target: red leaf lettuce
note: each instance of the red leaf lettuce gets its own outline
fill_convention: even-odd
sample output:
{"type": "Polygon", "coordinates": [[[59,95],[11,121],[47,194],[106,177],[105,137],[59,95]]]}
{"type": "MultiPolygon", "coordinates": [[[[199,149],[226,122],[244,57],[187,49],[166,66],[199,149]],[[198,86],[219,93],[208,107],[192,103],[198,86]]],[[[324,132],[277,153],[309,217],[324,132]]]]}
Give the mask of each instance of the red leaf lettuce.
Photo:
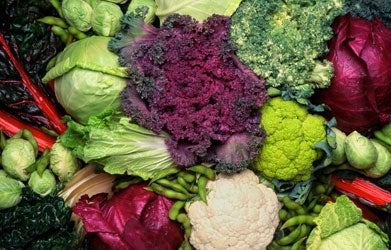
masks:
{"type": "Polygon", "coordinates": [[[134,184],[115,194],[109,200],[106,193],[96,194],[90,198],[86,195],[82,196],[73,208],[73,212],[81,218],[84,228],[91,243],[91,247],[95,250],[106,249],[131,250],[151,250],[155,249],[164,250],[178,249],[184,239],[184,234],[180,226],[177,222],[171,221],[168,217],[168,212],[174,202],[166,198],[153,192],[147,191],[144,184],[134,184]]]}

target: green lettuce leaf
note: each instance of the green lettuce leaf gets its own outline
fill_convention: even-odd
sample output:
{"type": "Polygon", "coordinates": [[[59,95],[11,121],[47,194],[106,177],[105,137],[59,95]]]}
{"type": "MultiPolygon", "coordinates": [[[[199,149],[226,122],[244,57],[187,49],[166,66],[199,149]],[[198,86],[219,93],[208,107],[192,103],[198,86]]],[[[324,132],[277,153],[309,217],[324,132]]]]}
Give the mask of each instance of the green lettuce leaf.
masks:
{"type": "Polygon", "coordinates": [[[176,166],[172,160],[165,142],[167,136],[163,133],[158,135],[147,129],[134,123],[128,118],[124,116],[119,112],[113,112],[109,110],[100,115],[91,117],[86,127],[72,120],[67,123],[68,129],[60,137],[60,141],[67,147],[71,148],[75,154],[86,163],[94,163],[102,166],[104,171],[111,174],[126,174],[138,176],[145,180],[151,179],[159,171],[176,166]]]}
{"type": "Polygon", "coordinates": [[[223,15],[227,16],[231,16],[235,12],[242,0],[234,0],[230,1],[222,0],[217,0],[213,1],[207,0],[185,0],[179,1],[155,0],[157,7],[155,14],[159,19],[161,24],[166,17],[170,15],[175,13],[185,15],[189,15],[201,22],[203,21],[213,14],[223,15]]]}

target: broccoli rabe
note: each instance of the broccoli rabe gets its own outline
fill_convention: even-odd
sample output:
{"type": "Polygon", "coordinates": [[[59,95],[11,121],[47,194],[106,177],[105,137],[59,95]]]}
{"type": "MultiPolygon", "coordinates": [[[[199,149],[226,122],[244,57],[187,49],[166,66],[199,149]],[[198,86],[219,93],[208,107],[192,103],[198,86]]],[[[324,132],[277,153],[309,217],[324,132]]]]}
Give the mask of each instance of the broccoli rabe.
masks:
{"type": "Polygon", "coordinates": [[[292,183],[309,180],[314,169],[314,162],[322,158],[324,152],[315,145],[326,140],[326,131],[325,118],[320,115],[310,113],[305,105],[301,105],[295,100],[285,100],[280,97],[272,97],[264,104],[260,110],[262,114],[262,120],[261,124],[266,133],[266,138],[264,143],[261,148],[260,152],[253,163],[253,168],[265,177],[271,180],[275,178],[279,180],[288,181],[292,183]]]}
{"type": "Polygon", "coordinates": [[[346,0],[345,7],[345,12],[357,17],[363,18],[368,20],[372,20],[374,18],[378,18],[387,26],[391,27],[391,1],[377,0],[346,0]]]}
{"type": "Polygon", "coordinates": [[[232,24],[231,28],[232,40],[238,49],[237,54],[240,59],[260,76],[265,79],[267,85],[284,90],[293,91],[296,96],[306,98],[313,94],[314,89],[328,87],[334,71],[331,63],[320,58],[327,52],[327,42],[333,35],[331,24],[336,17],[343,13],[344,0],[326,0],[322,1],[308,0],[244,0],[232,16],[232,24]]]}

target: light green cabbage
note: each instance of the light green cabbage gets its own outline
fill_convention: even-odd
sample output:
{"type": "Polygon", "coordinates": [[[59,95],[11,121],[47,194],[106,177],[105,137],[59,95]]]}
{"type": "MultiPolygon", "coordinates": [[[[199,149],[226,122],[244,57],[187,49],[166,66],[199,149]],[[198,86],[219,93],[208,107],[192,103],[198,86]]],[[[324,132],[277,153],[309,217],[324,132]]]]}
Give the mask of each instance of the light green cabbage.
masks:
{"type": "Polygon", "coordinates": [[[25,186],[21,181],[14,179],[10,177],[0,176],[0,209],[4,209],[12,207],[18,204],[21,200],[22,196],[21,197],[22,190],[25,186]]]}
{"type": "Polygon", "coordinates": [[[126,67],[120,67],[117,55],[108,49],[108,44],[111,38],[103,36],[92,36],[72,43],[63,50],[59,55],[56,61],[56,65],[47,72],[42,81],[47,82],[55,78],[55,94],[58,101],[71,116],[78,121],[85,124],[91,115],[97,115],[107,108],[119,108],[120,104],[119,94],[126,85],[128,80],[128,73],[126,67]]]}
{"type": "Polygon", "coordinates": [[[314,220],[317,226],[311,231],[306,243],[306,250],[312,250],[340,249],[349,250],[388,250],[388,236],[375,224],[362,218],[362,211],[345,195],[343,195],[338,197],[334,203],[330,202],[325,205],[318,216],[314,220]]]}
{"type": "Polygon", "coordinates": [[[155,0],[157,7],[155,14],[159,19],[162,24],[166,17],[172,14],[176,13],[178,14],[189,15],[201,22],[203,21],[213,14],[223,15],[227,16],[231,16],[235,12],[242,0],[234,0],[230,1],[222,0],[217,0],[213,1],[209,0],[184,0],[180,1],[168,0],[155,0]]]}
{"type": "Polygon", "coordinates": [[[93,9],[93,13],[91,18],[91,22],[92,28],[95,33],[100,36],[109,36],[113,37],[121,28],[119,19],[124,15],[119,5],[111,2],[101,1],[93,9]]]}

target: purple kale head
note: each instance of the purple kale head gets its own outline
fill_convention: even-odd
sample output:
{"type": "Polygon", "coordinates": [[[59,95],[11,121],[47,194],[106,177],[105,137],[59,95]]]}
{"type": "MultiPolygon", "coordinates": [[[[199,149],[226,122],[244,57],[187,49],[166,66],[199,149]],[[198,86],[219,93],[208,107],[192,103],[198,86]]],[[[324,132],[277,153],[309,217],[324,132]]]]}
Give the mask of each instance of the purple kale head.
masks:
{"type": "Polygon", "coordinates": [[[181,166],[190,166],[202,162],[216,163],[216,169],[221,172],[237,172],[243,170],[257,154],[264,139],[264,131],[259,126],[261,116],[259,109],[268,97],[263,79],[258,78],[255,74],[239,61],[235,53],[236,49],[230,41],[230,18],[225,16],[213,15],[202,23],[186,15],[174,14],[167,18],[160,28],[145,25],[138,19],[122,18],[122,30],[110,44],[110,48],[119,55],[121,64],[130,70],[130,81],[121,94],[123,111],[134,121],[158,133],[167,133],[169,137],[166,142],[174,162],[181,166]]]}

